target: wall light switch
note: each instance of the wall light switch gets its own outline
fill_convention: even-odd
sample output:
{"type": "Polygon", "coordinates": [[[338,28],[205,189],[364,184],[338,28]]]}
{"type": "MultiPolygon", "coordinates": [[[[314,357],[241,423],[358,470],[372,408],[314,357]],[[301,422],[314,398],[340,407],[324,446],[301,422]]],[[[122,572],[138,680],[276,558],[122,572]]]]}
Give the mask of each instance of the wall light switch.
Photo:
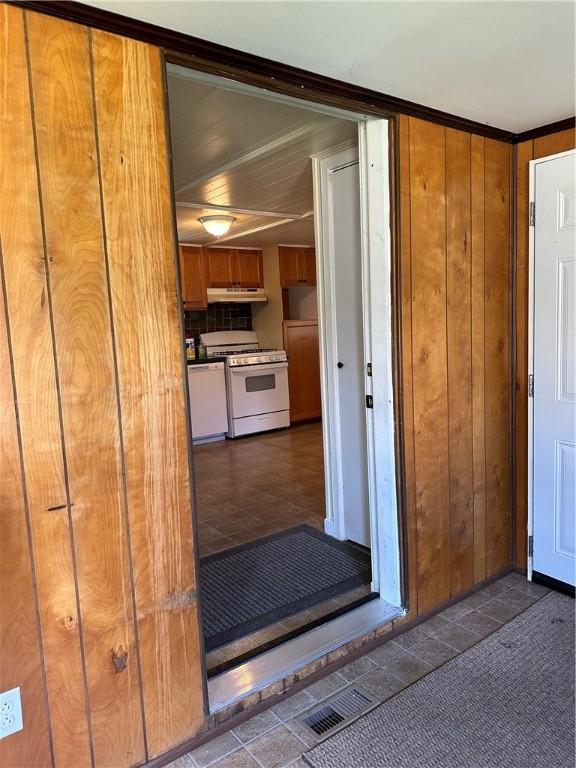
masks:
{"type": "Polygon", "coordinates": [[[8,736],[23,729],[23,724],[20,687],[16,688],[0,693],[0,739],[8,736]]]}

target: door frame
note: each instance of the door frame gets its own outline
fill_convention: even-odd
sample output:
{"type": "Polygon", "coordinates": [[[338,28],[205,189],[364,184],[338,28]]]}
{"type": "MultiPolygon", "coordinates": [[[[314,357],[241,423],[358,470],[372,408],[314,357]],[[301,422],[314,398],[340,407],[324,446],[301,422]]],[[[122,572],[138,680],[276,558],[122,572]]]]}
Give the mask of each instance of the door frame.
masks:
{"type": "MultiPolygon", "coordinates": [[[[535,250],[535,226],[529,223],[528,244],[528,353],[527,357],[528,367],[528,382],[532,381],[534,374],[534,317],[535,313],[534,300],[535,250]]],[[[528,505],[527,526],[527,534],[529,544],[532,539],[534,528],[534,460],[535,456],[534,443],[534,400],[528,387],[527,399],[528,421],[528,488],[527,501],[528,505]]],[[[540,164],[566,156],[576,156],[576,148],[529,161],[529,193],[528,200],[529,210],[535,203],[536,181],[536,168],[540,164]]],[[[533,557],[530,553],[530,545],[527,549],[527,577],[531,582],[533,575],[533,557]]]]}
{"type": "MultiPolygon", "coordinates": [[[[372,361],[374,377],[365,377],[367,394],[373,394],[373,380],[377,379],[379,388],[372,412],[367,413],[367,431],[373,588],[386,603],[404,611],[407,560],[405,550],[405,517],[403,508],[402,463],[396,432],[401,427],[394,398],[394,381],[400,381],[400,336],[393,313],[393,290],[396,303],[400,299],[392,262],[398,260],[398,248],[393,218],[396,202],[392,197],[397,183],[393,158],[395,132],[389,130],[397,118],[352,111],[284,94],[240,81],[231,76],[212,74],[182,61],[182,57],[168,57],[165,63],[181,76],[228,90],[298,107],[356,123],[358,127],[358,146],[360,181],[361,246],[363,277],[364,329],[365,360],[372,361]],[[380,329],[376,335],[371,333],[372,327],[380,329]]],[[[327,307],[323,294],[324,243],[318,241],[318,233],[322,228],[319,221],[316,230],[317,293],[318,297],[322,404],[325,434],[328,422],[324,402],[334,400],[334,382],[322,351],[335,343],[324,323],[327,307]]],[[[334,481],[327,478],[334,473],[334,462],[326,462],[329,452],[325,451],[326,485],[326,503],[329,508],[337,496],[333,491],[334,481]]],[[[311,158],[314,166],[325,156],[352,144],[348,142],[311,158]]],[[[314,211],[320,211],[319,202],[315,196],[314,211]]],[[[335,413],[331,405],[330,415],[335,413]]]]}
{"type": "Polygon", "coordinates": [[[372,570],[372,587],[388,604],[401,607],[401,558],[396,473],[394,423],[392,284],[392,257],[390,215],[389,120],[371,117],[358,122],[358,144],[350,142],[312,156],[313,165],[318,307],[323,421],[324,457],[326,472],[326,532],[341,539],[344,533],[344,514],[342,493],[340,432],[335,426],[340,420],[338,391],[335,304],[335,256],[327,222],[323,215],[326,205],[324,193],[329,173],[357,162],[359,167],[364,366],[365,395],[373,397],[373,408],[365,407],[372,570]],[[344,157],[333,166],[329,160],[344,153],[344,157]],[[366,371],[368,362],[372,368],[372,376],[366,371]],[[379,328],[379,333],[372,333],[372,328],[379,328]]]}
{"type": "MultiPolygon", "coordinates": [[[[361,191],[362,253],[371,268],[365,272],[363,285],[369,285],[369,295],[373,303],[370,312],[371,324],[383,308],[389,312],[380,322],[388,331],[384,336],[390,352],[387,362],[388,380],[387,397],[382,399],[383,411],[391,415],[386,427],[386,444],[391,446],[387,464],[393,468],[388,497],[397,502],[385,522],[370,527],[379,540],[374,549],[379,571],[374,581],[379,587],[380,597],[350,611],[248,662],[241,667],[245,674],[238,677],[237,668],[211,679],[207,684],[209,708],[211,713],[240,700],[250,693],[274,683],[355,639],[379,628],[406,614],[404,585],[406,580],[406,519],[404,511],[402,460],[400,445],[401,418],[394,408],[393,387],[401,382],[401,347],[398,311],[392,317],[392,306],[399,301],[397,265],[399,258],[397,227],[398,186],[394,150],[397,131],[388,129],[397,126],[397,116],[383,116],[322,104],[242,82],[232,74],[211,74],[185,57],[168,55],[164,58],[165,67],[177,67],[182,74],[203,83],[314,111],[353,122],[359,127],[361,191]],[[393,531],[388,540],[384,540],[387,531],[393,531]],[[293,656],[287,659],[288,649],[293,656]],[[374,284],[381,278],[382,285],[374,284]]],[[[382,473],[377,466],[372,475],[376,498],[384,486],[382,473]]],[[[371,503],[371,518],[381,514],[371,503]]],[[[202,613],[202,600],[200,595],[199,617],[202,613]]]]}

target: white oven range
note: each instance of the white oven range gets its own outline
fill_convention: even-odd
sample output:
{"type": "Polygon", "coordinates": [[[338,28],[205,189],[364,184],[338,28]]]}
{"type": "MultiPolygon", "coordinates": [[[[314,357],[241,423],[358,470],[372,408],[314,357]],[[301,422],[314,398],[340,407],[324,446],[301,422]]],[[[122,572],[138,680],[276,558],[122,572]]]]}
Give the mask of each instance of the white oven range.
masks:
{"type": "Polygon", "coordinates": [[[253,433],[288,427],[290,423],[287,356],[284,350],[260,349],[257,333],[250,331],[227,331],[201,334],[200,341],[206,346],[208,358],[225,357],[226,385],[229,427],[227,436],[232,438],[253,433]]]}

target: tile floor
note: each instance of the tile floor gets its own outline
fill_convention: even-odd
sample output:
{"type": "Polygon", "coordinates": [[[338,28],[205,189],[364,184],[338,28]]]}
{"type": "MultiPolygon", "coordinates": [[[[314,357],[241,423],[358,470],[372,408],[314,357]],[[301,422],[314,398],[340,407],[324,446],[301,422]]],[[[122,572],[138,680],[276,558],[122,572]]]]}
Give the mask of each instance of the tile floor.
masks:
{"type": "MultiPolygon", "coordinates": [[[[513,573],[434,616],[418,626],[389,641],[333,673],[224,734],[171,763],[169,768],[285,768],[307,768],[300,756],[317,742],[316,736],[300,720],[317,707],[318,703],[343,690],[352,683],[361,687],[373,697],[376,704],[389,698],[458,654],[465,651],[523,611],[549,591],[543,587],[532,584],[519,574],[513,573]]],[[[344,765],[339,768],[358,768],[344,765]]]]}
{"type": "Polygon", "coordinates": [[[325,511],[323,454],[321,423],[290,427],[285,430],[195,446],[193,452],[201,557],[206,555],[241,544],[254,539],[305,523],[323,530],[325,511]]]}
{"type": "MultiPolygon", "coordinates": [[[[322,429],[321,423],[312,423],[279,431],[195,446],[193,450],[200,547],[201,557],[305,523],[323,531],[325,512],[325,504],[322,429]]],[[[360,587],[249,635],[207,654],[207,666],[210,670],[354,601],[370,592],[369,587],[360,587]]]]}

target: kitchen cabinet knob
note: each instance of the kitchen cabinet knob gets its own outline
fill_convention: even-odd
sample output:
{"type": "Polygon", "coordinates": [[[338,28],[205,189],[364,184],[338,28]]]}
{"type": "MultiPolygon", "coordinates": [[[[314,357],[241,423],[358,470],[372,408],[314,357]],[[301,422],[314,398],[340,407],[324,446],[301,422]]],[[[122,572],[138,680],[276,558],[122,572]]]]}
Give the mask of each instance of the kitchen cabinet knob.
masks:
{"type": "Polygon", "coordinates": [[[344,367],[344,364],[342,362],[338,362],[337,365],[338,368],[340,369],[344,367]]]}

